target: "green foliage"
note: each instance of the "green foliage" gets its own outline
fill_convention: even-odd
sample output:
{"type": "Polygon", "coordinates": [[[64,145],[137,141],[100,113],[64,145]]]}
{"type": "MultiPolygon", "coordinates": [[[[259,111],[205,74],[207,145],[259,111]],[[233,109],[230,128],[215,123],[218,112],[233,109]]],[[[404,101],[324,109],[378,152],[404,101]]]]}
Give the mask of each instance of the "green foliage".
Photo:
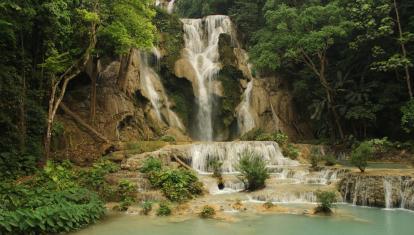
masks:
{"type": "Polygon", "coordinates": [[[202,194],[203,186],[198,180],[197,176],[192,172],[188,170],[181,169],[177,169],[163,168],[160,160],[155,158],[150,157],[144,162],[143,167],[139,170],[143,173],[145,173],[150,182],[153,187],[161,189],[164,195],[170,200],[176,202],[183,202],[187,200],[192,199],[194,196],[202,194]]]}
{"type": "Polygon", "coordinates": [[[299,149],[292,144],[290,143],[283,147],[282,151],[284,156],[285,156],[293,160],[297,159],[299,157],[300,153],[299,149]]]}
{"type": "Polygon", "coordinates": [[[137,185],[132,182],[128,180],[122,179],[118,184],[118,190],[117,190],[120,196],[121,201],[134,201],[134,196],[137,191],[137,185]]]}
{"type": "Polygon", "coordinates": [[[335,156],[331,154],[328,154],[324,156],[325,164],[327,166],[334,166],[336,164],[336,160],[335,156]]]}
{"type": "Polygon", "coordinates": [[[241,71],[232,66],[227,65],[219,72],[217,80],[221,81],[222,87],[223,85],[223,90],[225,95],[221,101],[221,108],[220,110],[221,114],[220,116],[222,120],[225,127],[229,127],[235,119],[234,115],[234,111],[241,101],[241,95],[242,95],[240,87],[239,79],[243,79],[243,75],[241,71]]]}
{"type": "Polygon", "coordinates": [[[231,6],[232,2],[231,0],[181,0],[176,3],[177,12],[180,16],[188,18],[200,18],[204,16],[218,14],[226,14],[228,8],[231,6]]]}
{"type": "Polygon", "coordinates": [[[414,130],[414,100],[409,100],[405,105],[401,107],[401,111],[402,115],[401,120],[401,125],[405,132],[410,133],[414,130]]]}
{"type": "Polygon", "coordinates": [[[321,154],[320,149],[316,147],[312,147],[311,149],[310,156],[311,167],[314,169],[316,169],[317,168],[319,163],[321,159],[321,154]]]}
{"type": "Polygon", "coordinates": [[[117,191],[116,193],[117,188],[108,184],[105,179],[105,176],[110,173],[114,173],[120,169],[120,167],[112,162],[107,160],[101,160],[95,163],[94,163],[92,167],[88,169],[82,169],[77,172],[78,177],[77,181],[81,186],[93,191],[97,192],[99,196],[103,199],[108,201],[115,200],[117,196],[117,191]]]}
{"type": "Polygon", "coordinates": [[[151,212],[152,208],[152,204],[154,204],[150,201],[144,201],[141,205],[142,209],[142,213],[145,215],[147,215],[151,212]]]}
{"type": "Polygon", "coordinates": [[[263,129],[259,128],[255,128],[242,135],[240,138],[243,141],[253,141],[257,140],[260,135],[265,134],[265,131],[263,129]]]}
{"type": "Polygon", "coordinates": [[[72,174],[70,164],[57,165],[49,163],[44,171],[33,177],[33,179],[19,184],[13,182],[0,184],[0,225],[0,233],[11,234],[33,234],[56,233],[67,232],[78,229],[96,221],[105,214],[105,208],[103,203],[96,194],[84,188],[79,187],[75,182],[72,174]]]}
{"type": "Polygon", "coordinates": [[[316,207],[316,212],[330,213],[332,212],[331,209],[334,205],[333,205],[336,201],[336,194],[335,192],[323,191],[318,191],[316,193],[318,204],[319,202],[317,209],[316,207]]]}
{"type": "Polygon", "coordinates": [[[161,9],[156,9],[156,15],[153,20],[153,24],[156,26],[159,33],[159,37],[158,42],[160,47],[166,51],[166,54],[161,62],[161,65],[167,68],[170,73],[174,73],[175,62],[180,58],[181,54],[181,50],[184,46],[184,38],[183,34],[182,23],[179,18],[175,15],[169,14],[165,11],[161,9]]]}
{"type": "Polygon", "coordinates": [[[143,173],[149,174],[151,173],[155,173],[161,171],[162,167],[162,163],[160,159],[152,157],[150,157],[144,161],[143,165],[140,169],[140,172],[143,173]]]}
{"type": "Polygon", "coordinates": [[[175,143],[176,142],[176,138],[173,136],[167,135],[165,135],[161,137],[160,140],[161,141],[172,143],[175,143]]]}
{"type": "Polygon", "coordinates": [[[105,49],[113,49],[116,54],[127,54],[131,48],[150,48],[155,39],[155,27],[151,21],[155,14],[154,10],[150,6],[151,0],[126,0],[122,1],[105,1],[104,23],[99,32],[99,40],[105,49]]]}
{"type": "Polygon", "coordinates": [[[222,176],[221,169],[222,165],[223,167],[223,162],[215,158],[209,158],[208,163],[208,168],[213,170],[213,177],[219,178],[222,176]]]}
{"type": "Polygon", "coordinates": [[[363,142],[356,148],[352,151],[350,161],[351,159],[351,164],[359,168],[361,172],[364,172],[368,164],[367,160],[371,158],[374,151],[372,144],[368,141],[364,141],[366,142],[363,142]]]}
{"type": "Polygon", "coordinates": [[[258,136],[256,138],[257,141],[274,141],[278,143],[279,145],[283,147],[284,146],[288,143],[288,136],[285,134],[281,132],[275,132],[273,133],[265,133],[261,134],[258,136]]]}
{"type": "Polygon", "coordinates": [[[241,154],[238,164],[237,164],[236,168],[240,173],[239,178],[244,184],[246,190],[252,191],[266,187],[265,186],[265,181],[269,178],[269,174],[266,165],[266,161],[262,157],[255,154],[251,152],[246,151],[241,154]]]}
{"type": "Polygon", "coordinates": [[[197,176],[192,172],[188,170],[178,169],[164,169],[157,173],[152,177],[150,179],[152,185],[157,188],[160,188],[163,193],[165,197],[174,202],[183,202],[193,198],[198,195],[201,195],[203,191],[202,183],[198,181],[197,176]]]}
{"type": "Polygon", "coordinates": [[[170,206],[165,202],[163,202],[159,204],[159,207],[157,211],[157,216],[167,216],[171,215],[172,212],[170,206]]]}
{"type": "Polygon", "coordinates": [[[216,212],[214,208],[210,206],[206,205],[204,207],[203,205],[202,211],[200,213],[200,217],[203,218],[213,218],[215,216],[216,212]]]}

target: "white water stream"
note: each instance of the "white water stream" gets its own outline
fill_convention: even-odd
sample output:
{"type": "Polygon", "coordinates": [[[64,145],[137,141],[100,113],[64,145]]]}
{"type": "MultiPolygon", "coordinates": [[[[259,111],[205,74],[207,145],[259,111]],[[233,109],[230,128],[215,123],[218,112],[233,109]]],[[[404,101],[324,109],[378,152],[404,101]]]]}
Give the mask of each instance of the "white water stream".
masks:
{"type": "MultiPolygon", "coordinates": [[[[161,123],[165,123],[169,126],[178,128],[182,130],[186,130],[184,126],[176,114],[172,111],[170,107],[170,103],[166,94],[160,78],[153,68],[149,64],[149,59],[151,55],[147,53],[140,53],[141,60],[140,67],[140,81],[143,95],[148,98],[155,113],[157,118],[161,123]]],[[[160,57],[160,52],[154,47],[152,51],[155,56],[157,60],[157,64],[160,57]]]]}
{"type": "Polygon", "coordinates": [[[198,89],[194,91],[198,110],[196,121],[196,137],[198,140],[209,141],[214,141],[213,120],[213,97],[216,87],[212,84],[215,77],[220,70],[221,66],[219,59],[218,43],[220,34],[225,33],[234,36],[235,34],[233,25],[229,17],[221,15],[208,16],[202,19],[182,19],[184,30],[185,47],[184,52],[184,58],[189,61],[195,73],[195,78],[193,82],[198,89]]]}

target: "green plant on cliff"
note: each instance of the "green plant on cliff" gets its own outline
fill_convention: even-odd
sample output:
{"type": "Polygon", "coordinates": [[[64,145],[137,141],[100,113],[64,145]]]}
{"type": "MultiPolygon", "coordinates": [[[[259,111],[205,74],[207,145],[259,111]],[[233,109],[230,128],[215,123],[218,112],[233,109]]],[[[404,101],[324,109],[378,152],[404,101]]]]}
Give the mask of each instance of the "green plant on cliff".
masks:
{"type": "Polygon", "coordinates": [[[300,153],[299,149],[294,145],[290,143],[282,147],[282,149],[283,155],[293,160],[295,160],[299,157],[300,153]]]}
{"type": "Polygon", "coordinates": [[[352,151],[350,159],[352,165],[356,166],[361,172],[365,172],[365,170],[368,164],[368,160],[371,158],[374,151],[372,144],[368,141],[364,141],[356,148],[352,151]]]}
{"type": "Polygon", "coordinates": [[[332,210],[331,209],[336,201],[336,194],[335,192],[323,191],[317,191],[316,193],[318,204],[318,205],[315,209],[315,213],[323,213],[328,214],[332,213],[332,210]]]}
{"type": "Polygon", "coordinates": [[[241,90],[239,80],[243,78],[243,73],[232,66],[226,65],[220,72],[218,76],[218,80],[221,81],[223,88],[224,98],[223,96],[221,107],[221,116],[223,123],[225,127],[229,127],[235,119],[235,115],[234,115],[236,108],[239,104],[241,100],[241,90]]]}
{"type": "Polygon", "coordinates": [[[251,130],[242,135],[240,138],[243,141],[253,141],[257,140],[260,135],[265,134],[265,131],[263,129],[259,128],[255,128],[251,130]]]}
{"type": "Polygon", "coordinates": [[[166,67],[170,73],[174,73],[174,66],[176,61],[180,58],[180,54],[181,50],[184,46],[184,40],[183,33],[182,24],[180,20],[176,15],[167,13],[164,9],[156,8],[156,15],[153,20],[154,26],[155,24],[159,33],[158,41],[161,48],[165,50],[166,54],[162,61],[161,60],[162,65],[166,67]]]}
{"type": "Polygon", "coordinates": [[[244,184],[246,190],[252,191],[266,187],[265,186],[265,181],[269,178],[269,174],[267,168],[267,164],[265,160],[260,156],[248,151],[244,151],[241,155],[238,163],[235,168],[241,173],[238,177],[244,184]]]}

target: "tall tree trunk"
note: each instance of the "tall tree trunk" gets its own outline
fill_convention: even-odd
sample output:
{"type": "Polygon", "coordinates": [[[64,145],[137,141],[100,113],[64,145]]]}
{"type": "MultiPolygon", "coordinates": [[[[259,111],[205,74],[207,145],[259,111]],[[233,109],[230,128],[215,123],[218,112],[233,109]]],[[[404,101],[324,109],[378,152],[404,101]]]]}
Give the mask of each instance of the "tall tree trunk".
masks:
{"type": "Polygon", "coordinates": [[[132,61],[132,57],[134,52],[133,49],[131,49],[128,55],[125,55],[121,57],[121,62],[119,70],[117,83],[120,89],[125,92],[126,90],[126,83],[127,85],[126,77],[128,68],[130,65],[132,61]]]}
{"type": "Polygon", "coordinates": [[[335,106],[334,98],[332,93],[332,89],[326,79],[325,71],[327,70],[325,69],[326,63],[326,59],[324,55],[320,56],[321,61],[321,65],[319,73],[319,78],[321,82],[323,87],[324,87],[328,103],[328,109],[331,110],[334,120],[335,124],[337,128],[340,139],[343,140],[344,138],[344,134],[340,120],[339,114],[337,112],[335,106]]]}
{"type": "Polygon", "coordinates": [[[19,119],[20,117],[19,125],[20,139],[19,137],[20,147],[20,151],[24,151],[25,150],[26,140],[27,127],[26,126],[26,89],[27,91],[26,82],[25,60],[25,53],[24,44],[23,33],[24,32],[20,31],[21,51],[21,82],[21,90],[19,106],[19,119]]]}
{"type": "Polygon", "coordinates": [[[99,73],[99,69],[98,65],[99,61],[97,59],[96,64],[96,66],[94,62],[93,71],[91,77],[91,83],[90,108],[90,122],[93,127],[95,125],[96,107],[96,92],[97,92],[96,88],[97,78],[99,73]]]}
{"type": "Polygon", "coordinates": [[[69,82],[74,78],[80,74],[80,73],[85,67],[90,57],[92,51],[96,45],[96,39],[97,23],[92,23],[90,31],[90,39],[89,44],[85,51],[78,61],[73,64],[57,79],[52,78],[51,95],[49,101],[49,107],[47,121],[47,128],[44,147],[45,154],[43,159],[39,162],[42,167],[50,157],[50,146],[52,134],[52,128],[55,116],[60,105],[63,99],[69,82]]]}
{"type": "MultiPolygon", "coordinates": [[[[405,45],[405,43],[403,39],[403,32],[401,23],[400,18],[397,2],[398,1],[394,0],[394,6],[396,17],[396,19],[398,27],[400,43],[402,54],[404,59],[408,59],[407,55],[407,51],[405,45]]],[[[405,69],[404,67],[406,80],[409,96],[411,100],[413,98],[413,94],[411,82],[409,66],[407,65],[405,65],[405,69]]]]}

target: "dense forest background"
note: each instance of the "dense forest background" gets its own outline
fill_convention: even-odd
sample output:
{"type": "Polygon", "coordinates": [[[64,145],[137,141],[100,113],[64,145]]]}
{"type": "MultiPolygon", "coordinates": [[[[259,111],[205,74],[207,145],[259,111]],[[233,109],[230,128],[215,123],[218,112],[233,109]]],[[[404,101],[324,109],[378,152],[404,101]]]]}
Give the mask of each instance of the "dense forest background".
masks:
{"type": "MultiPolygon", "coordinates": [[[[413,71],[414,35],[414,2],[406,0],[336,0],[328,1],[306,0],[298,1],[276,0],[178,0],[177,4],[176,17],[201,17],[213,14],[225,14],[231,17],[248,52],[256,75],[277,74],[288,81],[300,111],[306,115],[312,123],[313,130],[317,139],[328,139],[331,143],[335,143],[375,137],[388,137],[393,140],[406,141],[413,137],[410,133],[414,125],[414,106],[411,76],[413,71]]],[[[0,92],[0,169],[3,174],[11,174],[15,171],[30,172],[48,151],[52,137],[62,131],[63,127],[53,120],[69,82],[77,77],[89,59],[105,56],[115,58],[129,53],[130,48],[148,49],[157,42],[157,16],[166,12],[154,9],[152,0],[120,0],[116,1],[102,0],[20,0],[16,1],[2,0],[0,4],[0,92]]]]}

